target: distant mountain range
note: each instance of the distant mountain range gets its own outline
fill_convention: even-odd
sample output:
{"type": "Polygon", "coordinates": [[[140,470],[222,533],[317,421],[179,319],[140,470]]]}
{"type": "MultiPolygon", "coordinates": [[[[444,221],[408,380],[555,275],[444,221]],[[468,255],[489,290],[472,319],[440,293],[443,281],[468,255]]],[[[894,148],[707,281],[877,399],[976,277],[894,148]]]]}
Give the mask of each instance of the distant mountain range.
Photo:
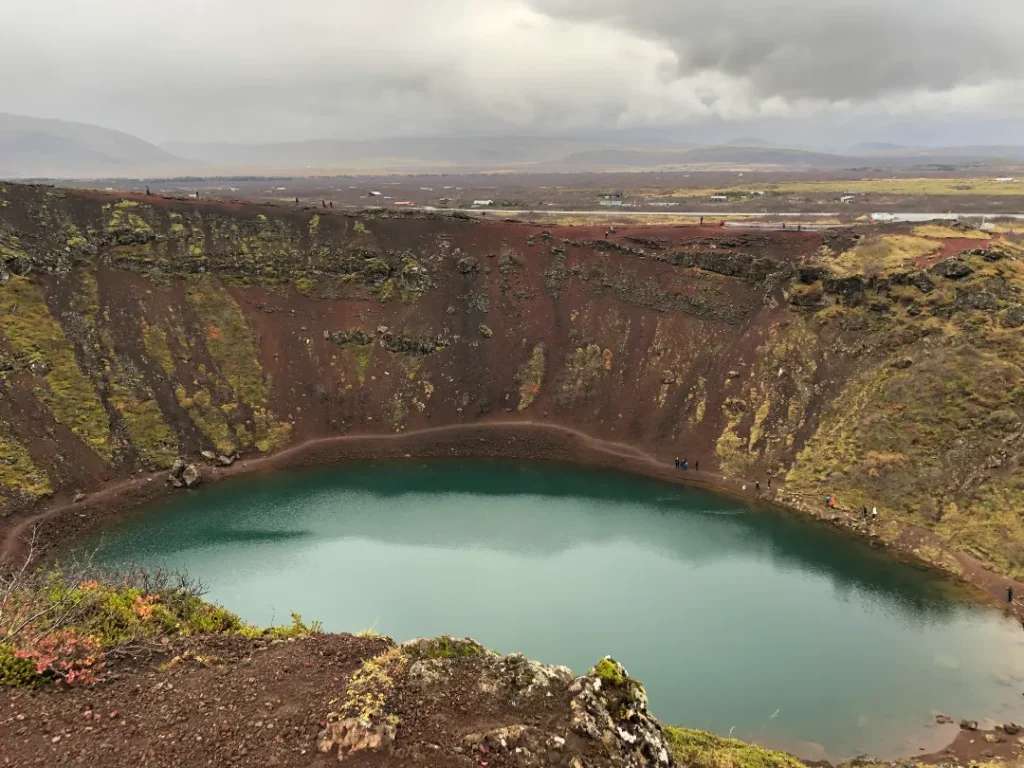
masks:
{"type": "Polygon", "coordinates": [[[394,138],[363,141],[317,140],[257,144],[174,142],[159,146],[122,132],[89,124],[0,113],[0,178],[93,178],[237,175],[245,174],[326,175],[338,173],[535,171],[560,172],[747,168],[787,170],[900,169],[959,166],[976,168],[1024,162],[1024,146],[992,146],[917,148],[882,142],[861,143],[840,154],[780,146],[748,136],[717,145],[705,145],[631,142],[627,137],[610,140],[582,140],[540,137],[504,137],[394,138]]]}
{"type": "Polygon", "coordinates": [[[80,177],[161,174],[184,168],[182,161],[159,147],[129,134],[89,124],[0,113],[0,178],[33,177],[80,177]]]}

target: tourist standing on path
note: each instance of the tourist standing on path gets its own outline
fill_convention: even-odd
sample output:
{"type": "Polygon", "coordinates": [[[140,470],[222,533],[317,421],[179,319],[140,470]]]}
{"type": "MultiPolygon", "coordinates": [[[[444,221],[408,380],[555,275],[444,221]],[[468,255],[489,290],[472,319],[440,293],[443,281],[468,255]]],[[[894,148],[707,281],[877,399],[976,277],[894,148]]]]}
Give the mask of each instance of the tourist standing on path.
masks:
{"type": "Polygon", "coordinates": [[[1007,588],[1007,602],[1013,604],[1014,594],[1013,585],[1009,585],[1007,588]]]}
{"type": "Polygon", "coordinates": [[[699,471],[699,460],[695,460],[694,465],[694,471],[699,471]]]}

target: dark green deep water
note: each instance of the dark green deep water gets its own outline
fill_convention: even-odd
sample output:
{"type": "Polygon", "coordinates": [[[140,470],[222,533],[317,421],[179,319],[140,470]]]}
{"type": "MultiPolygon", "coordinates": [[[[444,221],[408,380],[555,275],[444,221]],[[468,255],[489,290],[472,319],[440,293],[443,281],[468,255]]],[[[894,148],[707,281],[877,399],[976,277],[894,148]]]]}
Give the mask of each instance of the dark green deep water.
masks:
{"type": "Polygon", "coordinates": [[[206,583],[210,597],[255,623],[286,623],[293,609],[335,631],[376,630],[400,640],[444,633],[472,636],[492,647],[583,670],[609,652],[647,684],[653,711],[665,721],[714,730],[791,749],[806,757],[848,757],[863,751],[884,755],[915,754],[920,746],[938,747],[951,735],[933,726],[935,712],[973,718],[1024,719],[1024,631],[994,610],[969,605],[941,578],[892,560],[823,526],[721,497],[626,475],[545,464],[453,461],[368,463],[234,480],[173,498],[103,533],[101,556],[106,562],[157,565],[186,570],[206,583]]]}

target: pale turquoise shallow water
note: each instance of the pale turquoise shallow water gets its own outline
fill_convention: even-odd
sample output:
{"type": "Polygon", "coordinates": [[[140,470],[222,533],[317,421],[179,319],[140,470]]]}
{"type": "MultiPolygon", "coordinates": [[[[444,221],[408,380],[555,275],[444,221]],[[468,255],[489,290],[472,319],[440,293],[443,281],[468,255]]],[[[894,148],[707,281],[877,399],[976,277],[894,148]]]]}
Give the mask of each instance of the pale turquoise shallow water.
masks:
{"type": "Polygon", "coordinates": [[[366,463],[228,481],[157,505],[103,533],[102,560],[185,569],[208,585],[210,597],[255,623],[285,622],[293,609],[335,631],[376,630],[400,640],[443,633],[469,635],[502,652],[516,651],[582,671],[609,652],[648,685],[652,708],[661,719],[795,749],[804,756],[848,757],[861,752],[904,755],[943,736],[931,724],[937,711],[970,718],[1024,719],[1024,631],[995,611],[966,604],[940,578],[889,559],[823,526],[714,495],[620,474],[544,464],[462,461],[366,463]]]}

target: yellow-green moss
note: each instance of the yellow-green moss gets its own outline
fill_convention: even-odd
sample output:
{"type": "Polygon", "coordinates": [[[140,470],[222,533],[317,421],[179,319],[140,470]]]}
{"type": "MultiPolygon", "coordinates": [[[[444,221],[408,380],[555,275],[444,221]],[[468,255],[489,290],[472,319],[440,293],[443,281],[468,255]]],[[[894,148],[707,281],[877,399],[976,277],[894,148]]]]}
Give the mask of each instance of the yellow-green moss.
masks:
{"type": "Polygon", "coordinates": [[[593,391],[597,381],[611,369],[611,357],[596,344],[589,344],[585,346],[577,348],[567,354],[559,385],[558,398],[559,402],[566,404],[588,397],[593,391]]]}
{"type": "Polygon", "coordinates": [[[167,334],[164,329],[159,326],[150,324],[143,320],[142,327],[142,336],[147,355],[159,365],[166,375],[173,376],[175,372],[175,362],[170,347],[167,334]]]}
{"type": "Polygon", "coordinates": [[[175,391],[177,401],[188,413],[190,418],[213,445],[219,453],[230,455],[238,450],[239,444],[223,410],[214,405],[212,396],[204,389],[199,389],[190,394],[183,385],[178,384],[175,391]]]}
{"type": "Polygon", "coordinates": [[[107,230],[112,232],[123,231],[151,235],[153,230],[149,223],[139,214],[140,205],[137,201],[129,200],[122,200],[115,204],[104,205],[104,210],[108,215],[105,225],[107,230]]]}
{"type": "Polygon", "coordinates": [[[796,319],[784,325],[772,327],[758,351],[753,368],[739,398],[727,400],[724,406],[726,423],[715,447],[724,472],[736,476],[749,476],[757,464],[767,465],[770,470],[781,468],[790,455],[795,436],[804,424],[811,406],[817,363],[818,340],[808,321],[796,319]],[[743,423],[747,426],[745,435],[742,430],[743,423]]]}
{"type": "Polygon", "coordinates": [[[0,489],[32,498],[36,498],[49,494],[52,490],[48,476],[36,467],[27,449],[11,435],[0,429],[0,489]]]}
{"type": "Polygon", "coordinates": [[[18,356],[38,370],[46,385],[38,389],[38,395],[57,421],[63,424],[105,460],[112,458],[112,444],[108,416],[89,379],[79,367],[74,350],[65,335],[61,326],[51,315],[41,291],[29,279],[13,276],[0,290],[0,333],[18,356]]]}
{"type": "Polygon", "coordinates": [[[265,379],[255,340],[240,307],[226,290],[211,280],[203,279],[190,285],[187,292],[188,298],[198,317],[203,331],[205,345],[225,381],[238,399],[238,403],[225,402],[221,405],[219,414],[214,414],[213,401],[208,392],[201,390],[191,397],[184,396],[191,404],[189,413],[219,451],[226,452],[255,445],[259,451],[267,452],[283,446],[290,439],[292,424],[275,419],[269,408],[269,386],[265,379]],[[232,427],[239,402],[252,410],[251,428],[238,422],[232,427]]]}
{"type": "Polygon", "coordinates": [[[626,683],[628,676],[623,668],[620,664],[610,657],[605,657],[596,664],[591,671],[591,674],[601,679],[604,683],[614,686],[621,686],[626,683]]]}
{"type": "Polygon", "coordinates": [[[828,261],[829,267],[841,276],[858,275],[874,276],[906,268],[911,265],[915,259],[931,255],[941,248],[940,242],[931,239],[909,235],[883,235],[865,239],[853,248],[828,261]]]}
{"type": "Polygon", "coordinates": [[[265,453],[276,450],[286,445],[290,440],[293,428],[291,423],[276,420],[270,412],[262,408],[253,408],[253,419],[256,437],[254,443],[258,450],[265,453]]]}
{"type": "Polygon", "coordinates": [[[516,380],[519,385],[519,399],[517,410],[522,411],[529,407],[540,393],[544,378],[546,356],[544,343],[538,343],[533,347],[529,359],[518,369],[516,380]]]}
{"type": "Polygon", "coordinates": [[[202,323],[206,346],[225,378],[242,402],[254,406],[266,405],[268,391],[253,335],[239,306],[227,291],[208,278],[192,283],[187,290],[188,299],[202,323]]]}
{"type": "Polygon", "coordinates": [[[358,719],[361,723],[367,726],[375,725],[387,718],[387,708],[388,700],[395,688],[396,680],[408,666],[409,658],[400,647],[392,647],[383,653],[365,662],[351,677],[338,713],[341,717],[358,719]]]}
{"type": "Polygon", "coordinates": [[[75,274],[76,285],[72,295],[71,304],[98,343],[93,351],[101,357],[95,362],[97,370],[106,370],[109,402],[121,418],[129,441],[143,462],[153,468],[169,467],[178,454],[176,436],[166,421],[152,391],[133,365],[126,364],[119,355],[112,331],[101,315],[98,284],[94,272],[82,270],[75,274]]]}
{"type": "Polygon", "coordinates": [[[361,385],[365,384],[367,373],[369,369],[373,354],[374,346],[369,344],[352,349],[352,356],[355,364],[357,381],[361,385]]]}
{"type": "Polygon", "coordinates": [[[114,386],[111,393],[111,402],[124,421],[130,442],[145,464],[161,469],[170,466],[178,455],[178,443],[175,434],[167,423],[161,410],[155,399],[139,399],[124,387],[114,386]]]}
{"type": "Polygon", "coordinates": [[[931,527],[953,546],[981,557],[1013,575],[1024,575],[1024,522],[1017,512],[1024,507],[1024,483],[1012,460],[1006,464],[1007,441],[1020,432],[1024,418],[1023,356],[1009,340],[1009,348],[986,349],[984,334],[967,340],[953,336],[918,348],[905,366],[894,367],[886,362],[860,372],[821,413],[817,429],[800,452],[787,476],[788,491],[812,495],[836,494],[841,506],[853,509],[878,506],[882,522],[901,521],[931,527]]]}
{"type": "Polygon", "coordinates": [[[677,764],[689,768],[806,768],[799,760],[788,754],[752,745],[736,739],[720,737],[709,732],[665,725],[664,730],[669,742],[670,748],[677,764]]]}

